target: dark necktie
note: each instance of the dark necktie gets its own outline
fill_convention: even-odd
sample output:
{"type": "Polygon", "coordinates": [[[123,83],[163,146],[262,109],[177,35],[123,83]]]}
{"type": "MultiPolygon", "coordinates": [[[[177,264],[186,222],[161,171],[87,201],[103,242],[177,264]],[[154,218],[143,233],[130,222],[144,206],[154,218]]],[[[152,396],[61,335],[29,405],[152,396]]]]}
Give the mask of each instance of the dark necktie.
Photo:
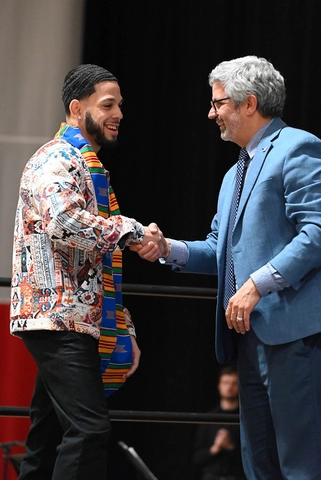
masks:
{"type": "Polygon", "coordinates": [[[236,290],[233,259],[232,254],[232,235],[234,227],[243,183],[246,164],[249,156],[245,148],[242,148],[240,152],[237,164],[237,168],[234,192],[233,194],[231,206],[227,238],[226,253],[225,278],[224,293],[224,308],[226,309],[230,298],[235,294],[236,290]]]}

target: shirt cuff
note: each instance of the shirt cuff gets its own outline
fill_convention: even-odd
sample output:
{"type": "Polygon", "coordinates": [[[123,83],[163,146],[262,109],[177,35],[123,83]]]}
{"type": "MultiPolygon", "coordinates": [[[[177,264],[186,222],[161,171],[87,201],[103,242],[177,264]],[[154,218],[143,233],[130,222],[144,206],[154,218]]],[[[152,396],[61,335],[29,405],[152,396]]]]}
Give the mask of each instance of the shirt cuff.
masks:
{"type": "Polygon", "coordinates": [[[262,297],[281,290],[285,288],[291,286],[270,263],[268,263],[250,275],[257,288],[259,292],[262,297]]]}
{"type": "Polygon", "coordinates": [[[165,259],[160,257],[159,261],[161,264],[170,265],[176,266],[180,268],[183,268],[187,262],[189,257],[189,253],[188,248],[185,242],[172,239],[169,239],[171,246],[169,256],[165,259]]]}
{"type": "Polygon", "coordinates": [[[144,235],[144,228],[142,224],[132,219],[133,223],[132,228],[131,227],[130,231],[123,235],[119,241],[118,240],[118,245],[121,250],[123,250],[126,246],[130,246],[134,243],[141,243],[143,239],[144,235]]]}

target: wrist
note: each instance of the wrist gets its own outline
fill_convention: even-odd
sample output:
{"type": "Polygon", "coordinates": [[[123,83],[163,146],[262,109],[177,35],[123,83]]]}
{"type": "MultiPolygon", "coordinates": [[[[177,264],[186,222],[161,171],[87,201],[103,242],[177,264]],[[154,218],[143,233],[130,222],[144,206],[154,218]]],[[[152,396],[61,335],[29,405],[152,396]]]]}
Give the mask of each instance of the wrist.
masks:
{"type": "Polygon", "coordinates": [[[166,248],[165,253],[163,257],[165,260],[169,257],[171,250],[171,242],[169,238],[165,238],[166,246],[166,248]]]}

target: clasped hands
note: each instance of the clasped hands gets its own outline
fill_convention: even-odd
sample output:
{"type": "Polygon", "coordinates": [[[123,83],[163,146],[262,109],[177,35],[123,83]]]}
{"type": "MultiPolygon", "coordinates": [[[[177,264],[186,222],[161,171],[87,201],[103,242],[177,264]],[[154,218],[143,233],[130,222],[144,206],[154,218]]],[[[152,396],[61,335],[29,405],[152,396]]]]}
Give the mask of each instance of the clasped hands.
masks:
{"type": "MultiPolygon", "coordinates": [[[[253,309],[259,301],[261,297],[259,291],[250,277],[231,298],[225,313],[227,325],[229,329],[233,329],[238,333],[246,333],[250,328],[250,315],[253,309]]],[[[150,223],[148,227],[144,227],[144,237],[142,243],[129,246],[130,250],[137,252],[140,257],[151,262],[153,262],[160,258],[167,258],[170,252],[170,243],[169,239],[165,238],[162,232],[159,228],[156,223],[150,223]]]]}
{"type": "Polygon", "coordinates": [[[153,262],[160,258],[167,258],[169,254],[170,249],[170,245],[169,240],[165,238],[162,232],[159,228],[156,223],[151,223],[148,227],[144,226],[144,237],[142,243],[138,244],[134,244],[130,246],[130,250],[137,252],[140,257],[151,262],[153,262]]]}
{"type": "Polygon", "coordinates": [[[214,442],[210,449],[210,453],[213,455],[216,455],[223,450],[233,450],[235,447],[230,435],[230,433],[228,429],[222,428],[220,429],[219,429],[214,440],[214,442]]]}

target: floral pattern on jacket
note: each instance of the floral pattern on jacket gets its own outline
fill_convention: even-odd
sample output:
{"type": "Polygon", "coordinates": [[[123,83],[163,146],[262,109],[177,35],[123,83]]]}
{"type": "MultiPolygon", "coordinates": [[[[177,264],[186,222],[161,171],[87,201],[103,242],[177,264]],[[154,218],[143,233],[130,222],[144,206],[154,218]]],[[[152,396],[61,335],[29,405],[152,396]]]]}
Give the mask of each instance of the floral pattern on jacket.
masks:
{"type": "Polygon", "coordinates": [[[103,286],[102,279],[102,253],[115,251],[121,239],[122,248],[135,242],[141,242],[144,234],[143,226],[135,220],[121,215],[114,215],[106,219],[99,216],[93,183],[90,172],[79,150],[62,139],[56,139],[42,146],[29,160],[22,175],[14,231],[13,266],[11,297],[11,333],[16,334],[21,331],[45,329],[50,330],[71,330],[89,334],[98,339],[102,313],[103,286]]]}

